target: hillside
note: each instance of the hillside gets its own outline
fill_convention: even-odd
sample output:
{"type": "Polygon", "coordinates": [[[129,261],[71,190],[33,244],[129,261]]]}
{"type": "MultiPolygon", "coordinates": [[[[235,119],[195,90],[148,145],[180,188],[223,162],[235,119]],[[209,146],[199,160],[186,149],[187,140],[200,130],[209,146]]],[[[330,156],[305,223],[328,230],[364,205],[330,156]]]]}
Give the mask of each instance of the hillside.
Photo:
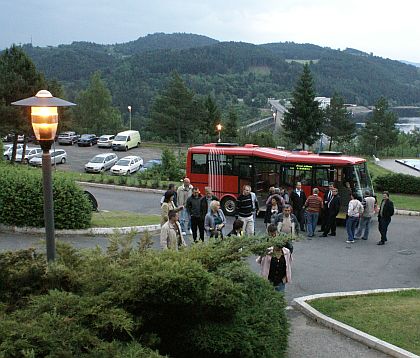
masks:
{"type": "Polygon", "coordinates": [[[124,44],[102,45],[85,42],[75,42],[70,45],[42,48],[23,45],[24,49],[48,78],[55,78],[64,82],[71,96],[83,87],[91,74],[99,69],[110,86],[116,104],[123,109],[129,103],[146,114],[155,94],[166,85],[167,78],[172,71],[176,70],[184,77],[190,87],[199,94],[206,95],[212,92],[222,106],[243,97],[247,105],[254,106],[263,105],[267,97],[289,96],[302,69],[302,62],[312,60],[310,67],[314,77],[317,93],[323,96],[332,96],[334,92],[340,93],[347,102],[369,105],[373,104],[380,96],[385,96],[393,105],[414,105],[420,103],[420,69],[400,62],[373,56],[355,49],[335,50],[310,44],[298,44],[291,42],[256,45],[239,42],[220,42],[204,36],[191,34],[165,34],[157,33],[124,44]]]}

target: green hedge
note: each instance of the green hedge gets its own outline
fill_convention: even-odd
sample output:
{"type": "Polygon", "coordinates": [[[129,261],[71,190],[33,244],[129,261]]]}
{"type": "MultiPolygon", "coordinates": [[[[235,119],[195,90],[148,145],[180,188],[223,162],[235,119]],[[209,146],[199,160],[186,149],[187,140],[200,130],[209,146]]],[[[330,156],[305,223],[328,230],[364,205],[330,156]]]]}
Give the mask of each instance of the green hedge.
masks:
{"type": "MultiPolygon", "coordinates": [[[[179,252],[132,248],[131,242],[113,238],[106,254],[97,249],[80,251],[60,243],[57,246],[57,261],[48,267],[44,256],[32,251],[1,253],[0,292],[0,357],[162,357],[226,357],[284,357],[287,346],[288,326],[285,313],[286,304],[283,295],[275,291],[267,281],[251,271],[244,258],[250,254],[249,246],[253,243],[245,238],[227,239],[223,242],[200,243],[179,252]]],[[[272,243],[261,240],[265,248],[272,243]]]]}
{"type": "Polygon", "coordinates": [[[388,174],[386,175],[379,176],[374,179],[375,188],[379,191],[385,190],[393,193],[414,194],[420,194],[420,177],[416,177],[411,175],[401,174],[388,174]]]}
{"type": "MultiPolygon", "coordinates": [[[[38,227],[44,227],[43,204],[42,178],[40,170],[33,170],[23,167],[10,165],[10,163],[0,164],[0,223],[7,225],[38,227]]],[[[58,229],[75,229],[86,228],[90,226],[91,218],[91,207],[86,197],[80,187],[76,185],[74,181],[59,175],[54,174],[53,184],[55,227],[58,229]]]]}

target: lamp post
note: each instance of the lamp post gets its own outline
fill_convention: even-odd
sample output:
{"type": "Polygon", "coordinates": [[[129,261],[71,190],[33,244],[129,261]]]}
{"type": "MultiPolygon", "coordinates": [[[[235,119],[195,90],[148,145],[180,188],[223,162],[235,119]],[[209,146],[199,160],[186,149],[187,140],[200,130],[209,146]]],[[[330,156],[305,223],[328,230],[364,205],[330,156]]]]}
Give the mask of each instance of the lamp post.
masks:
{"type": "Polygon", "coordinates": [[[218,130],[218,143],[222,142],[221,141],[221,131],[223,127],[221,124],[217,124],[216,127],[217,132],[218,130]]]}
{"type": "Polygon", "coordinates": [[[45,90],[41,90],[33,97],[13,102],[12,105],[21,106],[31,106],[31,119],[32,125],[36,138],[39,142],[43,152],[42,157],[43,192],[44,204],[44,216],[46,235],[46,249],[48,262],[54,261],[55,257],[54,217],[51,166],[51,157],[50,150],[55,138],[58,124],[58,114],[57,107],[68,106],[73,106],[75,104],[52,96],[50,92],[45,90]]]}
{"type": "Polygon", "coordinates": [[[132,107],[130,105],[126,108],[128,108],[129,114],[129,128],[131,131],[131,123],[132,115],[131,116],[132,107]]]}
{"type": "Polygon", "coordinates": [[[377,141],[378,137],[376,134],[374,137],[375,140],[374,145],[375,157],[377,154],[377,141]]]}

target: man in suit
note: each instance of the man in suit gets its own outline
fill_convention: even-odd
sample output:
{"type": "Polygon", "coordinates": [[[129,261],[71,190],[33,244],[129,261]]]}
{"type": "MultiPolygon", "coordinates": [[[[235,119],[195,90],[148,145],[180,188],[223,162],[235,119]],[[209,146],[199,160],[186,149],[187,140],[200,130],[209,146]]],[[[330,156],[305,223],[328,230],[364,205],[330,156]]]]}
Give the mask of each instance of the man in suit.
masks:
{"type": "Polygon", "coordinates": [[[304,205],[307,199],[305,194],[301,187],[301,183],[297,181],[295,190],[292,191],[290,196],[290,200],[293,210],[293,212],[297,218],[299,222],[300,226],[300,229],[303,233],[305,230],[305,220],[304,205]]]}
{"type": "Polygon", "coordinates": [[[324,207],[321,213],[321,220],[322,218],[321,229],[318,231],[324,232],[326,226],[328,222],[328,218],[329,214],[328,213],[328,203],[331,199],[333,195],[334,183],[330,181],[328,188],[328,192],[327,190],[324,194],[323,203],[324,201],[324,207]]]}
{"type": "Polygon", "coordinates": [[[326,222],[323,233],[321,236],[326,237],[331,230],[330,236],[336,236],[336,218],[339,212],[340,208],[340,198],[338,194],[338,189],[333,187],[331,191],[331,196],[329,200],[325,204],[327,208],[326,211],[326,222]]]}
{"type": "Polygon", "coordinates": [[[383,199],[382,199],[378,215],[379,224],[378,228],[381,235],[381,240],[376,245],[384,245],[387,240],[387,233],[388,227],[391,221],[391,217],[393,216],[394,212],[394,207],[393,203],[389,198],[389,192],[384,190],[383,195],[383,199]]]}

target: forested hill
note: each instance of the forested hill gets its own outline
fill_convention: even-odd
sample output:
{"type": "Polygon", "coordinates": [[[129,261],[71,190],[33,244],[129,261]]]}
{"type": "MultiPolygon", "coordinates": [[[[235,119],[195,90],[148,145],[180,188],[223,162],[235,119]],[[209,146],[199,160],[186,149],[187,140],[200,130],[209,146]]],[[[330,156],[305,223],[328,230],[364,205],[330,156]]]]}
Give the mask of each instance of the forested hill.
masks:
{"type": "Polygon", "coordinates": [[[332,96],[335,91],[342,95],[345,101],[365,105],[373,105],[381,95],[386,97],[393,105],[412,105],[420,103],[420,69],[400,62],[378,57],[353,49],[335,50],[310,44],[299,44],[288,42],[259,45],[237,42],[219,42],[204,36],[189,34],[153,34],[125,44],[105,45],[83,42],[75,42],[70,45],[42,48],[23,45],[24,49],[48,78],[55,78],[63,82],[71,94],[83,87],[92,73],[97,70],[101,71],[111,90],[116,105],[123,107],[130,103],[136,108],[141,108],[146,112],[156,93],[166,85],[169,74],[174,70],[178,71],[196,93],[205,95],[213,93],[222,105],[238,98],[244,98],[246,104],[257,106],[264,103],[267,97],[280,97],[289,96],[302,70],[302,62],[310,61],[318,96],[332,96]]]}

